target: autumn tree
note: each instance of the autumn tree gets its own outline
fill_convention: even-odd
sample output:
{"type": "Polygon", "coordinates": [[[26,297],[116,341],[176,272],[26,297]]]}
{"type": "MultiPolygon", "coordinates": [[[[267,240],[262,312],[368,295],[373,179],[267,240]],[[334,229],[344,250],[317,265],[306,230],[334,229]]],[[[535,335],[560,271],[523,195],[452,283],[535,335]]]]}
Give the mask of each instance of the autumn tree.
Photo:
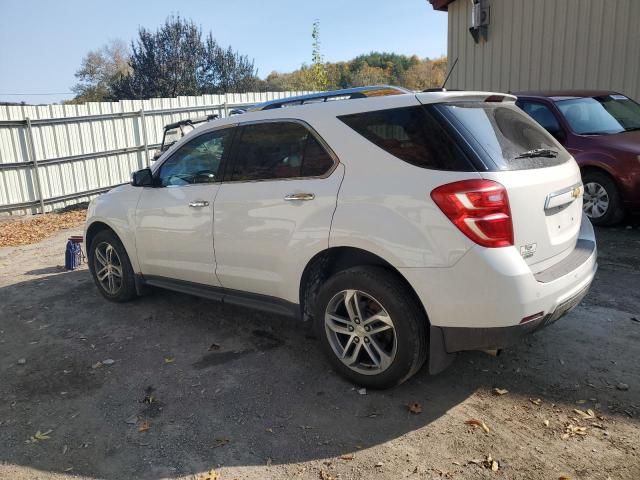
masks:
{"type": "Polygon", "coordinates": [[[113,40],[106,45],[98,49],[88,52],[83,59],[80,67],[75,75],[78,80],[77,84],[73,86],[72,90],[76,95],[72,102],[76,103],[108,101],[116,98],[113,90],[113,86],[119,78],[130,74],[129,58],[130,52],[125,42],[118,40],[113,40]]]}
{"type": "Polygon", "coordinates": [[[401,83],[408,88],[414,90],[423,90],[429,88],[441,87],[447,74],[447,60],[445,56],[435,60],[426,60],[416,64],[407,69],[402,76],[401,83]]]}

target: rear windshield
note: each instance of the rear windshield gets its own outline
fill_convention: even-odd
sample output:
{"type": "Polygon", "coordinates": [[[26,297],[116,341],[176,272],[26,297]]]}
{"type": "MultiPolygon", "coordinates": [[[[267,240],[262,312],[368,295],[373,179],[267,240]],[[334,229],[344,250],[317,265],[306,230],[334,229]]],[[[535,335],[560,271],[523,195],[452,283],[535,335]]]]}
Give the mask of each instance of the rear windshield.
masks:
{"type": "Polygon", "coordinates": [[[467,141],[489,170],[514,170],[551,167],[565,162],[571,157],[556,140],[537,123],[513,104],[468,102],[470,103],[436,104],[435,108],[442,113],[463,138],[467,141]]]}

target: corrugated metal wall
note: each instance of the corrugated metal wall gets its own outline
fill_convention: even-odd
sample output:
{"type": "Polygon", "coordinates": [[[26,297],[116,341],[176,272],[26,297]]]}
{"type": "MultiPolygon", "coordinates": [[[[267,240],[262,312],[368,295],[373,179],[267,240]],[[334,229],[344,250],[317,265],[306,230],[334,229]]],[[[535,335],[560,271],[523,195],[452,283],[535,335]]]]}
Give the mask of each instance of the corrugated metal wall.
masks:
{"type": "Polygon", "coordinates": [[[487,41],[481,40],[479,44],[474,43],[470,33],[471,5],[470,0],[456,0],[448,6],[448,56],[451,65],[457,56],[460,60],[449,81],[448,87],[474,90],[513,91],[555,89],[591,89],[616,90],[640,101],[640,0],[490,0],[491,16],[487,41]]]}
{"type": "Polygon", "coordinates": [[[311,92],[264,92],[236,94],[152,99],[148,100],[93,103],[78,105],[0,106],[0,213],[27,210],[36,212],[41,197],[47,211],[82,201],[111,187],[129,181],[131,172],[148,165],[147,154],[152,155],[157,144],[161,143],[164,125],[183,119],[216,113],[221,117],[225,117],[225,109],[235,105],[250,104],[311,92]],[[28,117],[31,123],[31,145],[29,129],[25,122],[28,117]],[[37,174],[33,164],[34,156],[38,163],[37,174]]]}

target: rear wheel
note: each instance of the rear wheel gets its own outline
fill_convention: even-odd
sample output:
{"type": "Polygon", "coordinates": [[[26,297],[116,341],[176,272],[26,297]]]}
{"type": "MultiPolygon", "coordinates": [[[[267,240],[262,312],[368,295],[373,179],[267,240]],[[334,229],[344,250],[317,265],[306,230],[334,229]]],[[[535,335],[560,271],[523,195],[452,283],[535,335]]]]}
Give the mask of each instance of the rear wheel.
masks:
{"type": "Polygon", "coordinates": [[[335,370],[354,383],[371,388],[387,388],[401,383],[418,371],[425,361],[427,353],[427,320],[405,284],[393,273],[378,267],[356,267],[338,273],[331,277],[321,289],[317,298],[315,320],[315,327],[325,353],[335,370]]]}
{"type": "Polygon", "coordinates": [[[588,172],[583,175],[584,190],[583,209],[584,213],[588,216],[593,224],[601,226],[613,225],[621,221],[624,216],[624,212],[621,203],[620,197],[616,186],[612,179],[605,173],[594,171],[588,172]]]}
{"type": "Polygon", "coordinates": [[[129,258],[119,238],[112,231],[104,230],[97,234],[91,243],[88,254],[89,266],[93,279],[101,294],[110,301],[123,302],[130,300],[136,296],[135,279],[129,258]]]}

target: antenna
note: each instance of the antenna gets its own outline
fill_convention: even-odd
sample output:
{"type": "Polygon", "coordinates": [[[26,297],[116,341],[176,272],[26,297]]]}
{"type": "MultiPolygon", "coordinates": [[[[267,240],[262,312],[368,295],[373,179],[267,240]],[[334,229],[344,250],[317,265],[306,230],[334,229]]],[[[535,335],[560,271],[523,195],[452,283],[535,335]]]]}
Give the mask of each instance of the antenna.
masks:
{"type": "Polygon", "coordinates": [[[458,62],[459,57],[456,57],[456,58],[452,66],[443,83],[441,89],[444,90],[447,82],[448,81],[458,62]]]}

